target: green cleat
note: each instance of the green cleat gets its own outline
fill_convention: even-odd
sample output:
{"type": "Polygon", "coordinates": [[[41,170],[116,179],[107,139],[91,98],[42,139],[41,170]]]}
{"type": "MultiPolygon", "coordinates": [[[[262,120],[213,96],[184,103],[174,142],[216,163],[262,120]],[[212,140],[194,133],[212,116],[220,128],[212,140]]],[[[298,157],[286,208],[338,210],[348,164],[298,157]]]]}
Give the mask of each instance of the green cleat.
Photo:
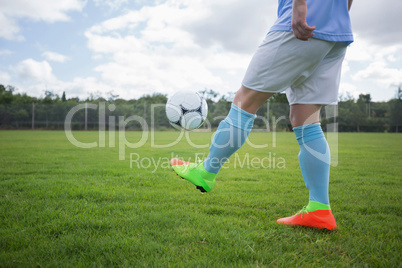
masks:
{"type": "Polygon", "coordinates": [[[176,159],[171,159],[171,165],[173,169],[177,174],[177,175],[186,180],[190,182],[196,186],[196,188],[202,192],[209,192],[213,189],[215,181],[216,174],[206,171],[202,162],[197,164],[193,163],[186,162],[176,159]]]}

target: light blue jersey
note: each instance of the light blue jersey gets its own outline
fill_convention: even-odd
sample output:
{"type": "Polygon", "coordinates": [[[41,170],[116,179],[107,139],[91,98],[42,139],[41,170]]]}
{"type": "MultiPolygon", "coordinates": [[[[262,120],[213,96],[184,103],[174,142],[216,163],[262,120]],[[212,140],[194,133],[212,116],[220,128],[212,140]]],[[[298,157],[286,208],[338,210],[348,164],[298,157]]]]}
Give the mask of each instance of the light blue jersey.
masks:
{"type": "MultiPolygon", "coordinates": [[[[308,10],[306,19],[309,26],[316,26],[316,28],[313,32],[315,38],[329,41],[342,42],[349,44],[353,42],[353,36],[348,9],[348,0],[307,0],[307,6],[308,10]]],[[[292,31],[291,25],[292,9],[293,0],[279,0],[278,13],[278,18],[273,26],[271,27],[270,32],[277,31],[292,31]]]]}

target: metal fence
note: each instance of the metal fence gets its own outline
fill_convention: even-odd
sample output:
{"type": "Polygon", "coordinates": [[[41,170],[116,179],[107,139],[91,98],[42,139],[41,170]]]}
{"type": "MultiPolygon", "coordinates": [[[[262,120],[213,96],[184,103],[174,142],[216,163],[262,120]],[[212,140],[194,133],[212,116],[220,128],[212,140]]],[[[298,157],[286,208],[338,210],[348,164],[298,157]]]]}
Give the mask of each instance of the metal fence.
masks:
{"type": "MultiPolygon", "coordinates": [[[[119,122],[124,122],[126,130],[143,130],[145,125],[148,129],[163,130],[168,130],[172,129],[165,115],[165,104],[139,103],[134,104],[126,103],[115,103],[101,102],[95,103],[61,102],[52,104],[35,103],[27,104],[14,104],[0,105],[0,129],[30,129],[63,130],[67,122],[73,130],[84,130],[115,129],[119,126],[119,122]],[[127,118],[136,118],[127,122],[127,118]]],[[[368,115],[358,115],[352,111],[352,106],[340,103],[339,106],[326,106],[321,112],[321,122],[325,131],[327,123],[337,123],[340,132],[400,132],[400,122],[402,122],[401,104],[396,102],[391,110],[380,109],[374,105],[368,115]]],[[[289,120],[289,105],[285,103],[265,103],[257,113],[257,117],[255,121],[253,131],[291,131],[292,127],[289,120]]],[[[230,108],[230,103],[212,103],[209,108],[208,119],[202,129],[215,129],[227,114],[230,108]]]]}
{"type": "MultiPolygon", "coordinates": [[[[63,130],[66,123],[71,125],[71,130],[92,130],[118,128],[119,122],[134,116],[136,120],[131,120],[125,124],[126,129],[131,130],[142,130],[145,124],[148,129],[165,130],[173,129],[170,125],[165,115],[165,104],[154,104],[146,103],[134,105],[130,104],[125,104],[101,103],[68,103],[46,104],[39,103],[25,104],[16,104],[0,105],[0,129],[30,129],[63,130]]],[[[277,104],[265,105],[265,106],[258,112],[258,116],[255,122],[255,130],[266,131],[270,131],[273,127],[276,130],[291,130],[289,118],[289,106],[286,104],[277,104]]],[[[207,121],[202,128],[216,128],[225,117],[230,109],[230,103],[226,104],[210,104],[207,121]]]]}

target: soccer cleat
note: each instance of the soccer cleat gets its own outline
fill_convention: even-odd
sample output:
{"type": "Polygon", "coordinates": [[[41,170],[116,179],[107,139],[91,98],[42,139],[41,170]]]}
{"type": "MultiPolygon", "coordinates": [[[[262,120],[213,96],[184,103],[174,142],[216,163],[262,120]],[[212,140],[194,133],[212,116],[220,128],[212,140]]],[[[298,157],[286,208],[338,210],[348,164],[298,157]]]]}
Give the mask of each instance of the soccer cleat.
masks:
{"type": "Polygon", "coordinates": [[[178,159],[172,159],[171,164],[173,169],[177,174],[177,175],[186,180],[190,182],[196,186],[196,188],[202,192],[209,192],[213,189],[215,181],[216,174],[206,171],[202,162],[198,164],[186,162],[178,159]]]}
{"type": "Polygon", "coordinates": [[[276,223],[280,223],[288,225],[296,225],[317,228],[322,229],[335,230],[337,226],[336,227],[336,222],[331,210],[322,210],[308,211],[306,207],[305,207],[295,215],[289,217],[278,219],[276,223]]]}

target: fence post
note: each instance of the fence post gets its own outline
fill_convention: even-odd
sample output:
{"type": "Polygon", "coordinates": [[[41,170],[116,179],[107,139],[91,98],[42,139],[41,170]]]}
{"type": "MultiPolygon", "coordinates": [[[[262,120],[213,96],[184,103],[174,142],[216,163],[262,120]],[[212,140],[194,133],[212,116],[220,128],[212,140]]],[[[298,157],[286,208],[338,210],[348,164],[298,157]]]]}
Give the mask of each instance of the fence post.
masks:
{"type": "Polygon", "coordinates": [[[34,126],[35,114],[35,104],[36,103],[32,102],[32,130],[34,130],[34,126]]]}
{"type": "Polygon", "coordinates": [[[84,127],[86,131],[87,129],[87,101],[85,104],[85,127],[84,127]]]}
{"type": "Polygon", "coordinates": [[[268,100],[267,105],[267,132],[270,132],[269,117],[269,108],[270,104],[268,100]]]}

